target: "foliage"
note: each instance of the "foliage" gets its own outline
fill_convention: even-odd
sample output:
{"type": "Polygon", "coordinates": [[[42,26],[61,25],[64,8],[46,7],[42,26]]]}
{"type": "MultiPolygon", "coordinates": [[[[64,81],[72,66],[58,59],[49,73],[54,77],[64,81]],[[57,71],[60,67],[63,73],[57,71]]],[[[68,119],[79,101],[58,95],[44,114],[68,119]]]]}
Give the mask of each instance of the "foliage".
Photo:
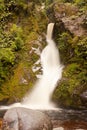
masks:
{"type": "Polygon", "coordinates": [[[76,53],[78,59],[79,57],[81,61],[81,58],[83,60],[87,60],[87,38],[83,38],[82,40],[81,38],[77,44],[77,46],[75,50],[75,55],[76,53]]]}
{"type": "Polygon", "coordinates": [[[1,22],[0,29],[0,101],[5,100],[3,99],[8,99],[9,103],[14,102],[21,100],[21,99],[28,90],[28,89],[32,87],[35,79],[35,74],[33,74],[32,70],[32,66],[36,61],[38,57],[34,54],[30,54],[31,48],[33,45],[33,43],[38,37],[41,32],[44,32],[46,27],[47,22],[47,18],[44,10],[40,10],[40,5],[42,1],[43,0],[37,0],[38,3],[36,5],[36,1],[20,0],[0,0],[0,24],[1,22]],[[20,81],[23,76],[28,82],[28,84],[20,84],[20,81]]]}
{"type": "Polygon", "coordinates": [[[0,81],[3,81],[3,78],[5,79],[9,72],[10,71],[4,72],[5,67],[7,71],[8,69],[9,71],[9,65],[10,67],[12,66],[16,63],[17,53],[22,47],[23,45],[24,40],[23,42],[22,30],[14,24],[10,27],[10,30],[9,31],[5,29],[1,29],[0,32],[0,37],[1,35],[0,40],[0,61],[2,65],[2,67],[0,73],[0,81]],[[3,76],[2,74],[4,73],[4,77],[3,76]]]}
{"type": "Polygon", "coordinates": [[[72,45],[72,37],[69,33],[65,32],[64,32],[60,34],[58,40],[57,38],[58,43],[58,47],[61,55],[61,60],[65,63],[68,63],[71,58],[73,55],[73,48],[71,47],[72,45]],[[68,61],[68,62],[67,62],[67,61],[68,61]]]}
{"type": "Polygon", "coordinates": [[[15,2],[13,1],[7,1],[1,0],[0,3],[0,24],[1,22],[0,29],[0,85],[5,81],[3,80],[7,80],[9,77],[13,67],[16,63],[18,55],[18,51],[21,49],[22,49],[24,42],[24,37],[23,35],[22,28],[11,22],[11,21],[13,18],[13,14],[9,9],[9,7],[15,2]]]}
{"type": "Polygon", "coordinates": [[[80,6],[84,6],[86,4],[86,0],[74,0],[75,3],[80,6]]]}
{"type": "Polygon", "coordinates": [[[47,6],[53,2],[53,0],[45,0],[46,6],[47,6]]]}
{"type": "MultiPolygon", "coordinates": [[[[63,73],[63,78],[62,78],[54,92],[53,96],[53,100],[59,105],[59,104],[62,106],[78,108],[86,108],[87,106],[84,100],[85,98],[85,96],[83,100],[82,93],[83,93],[86,91],[87,91],[87,71],[87,40],[86,35],[84,32],[83,36],[76,36],[70,31],[63,27],[63,24],[61,24],[61,25],[63,28],[61,29],[57,24],[59,24],[60,26],[60,19],[61,19],[60,16],[58,20],[58,18],[56,18],[57,23],[56,26],[55,30],[58,30],[56,31],[55,32],[55,39],[59,49],[61,58],[61,62],[65,65],[63,73]],[[57,28],[59,29],[56,29],[57,28]],[[78,102],[75,102],[76,101],[78,102]]],[[[74,19],[76,17],[84,16],[81,26],[85,31],[86,29],[86,22],[87,24],[86,15],[87,5],[85,0],[75,0],[71,1],[63,0],[56,0],[56,4],[54,9],[56,16],[58,13],[61,17],[63,12],[65,13],[65,16],[63,16],[65,19],[70,18],[74,19]],[[71,2],[69,3],[63,3],[64,2],[71,2]],[[62,3],[60,2],[62,1],[62,3]],[[78,12],[76,11],[78,10],[78,12]],[[77,15],[76,13],[77,12],[77,15]]],[[[66,27],[70,25],[67,24],[67,26],[65,21],[65,27],[66,27]]],[[[77,29],[77,31],[81,31],[79,30],[77,29]]],[[[72,22],[71,23],[72,25],[72,22]]]]}
{"type": "Polygon", "coordinates": [[[71,106],[75,108],[76,107],[82,107],[83,104],[80,96],[87,88],[87,77],[86,79],[87,73],[87,60],[87,39],[86,37],[80,38],[74,36],[73,38],[69,33],[62,33],[58,39],[60,44],[59,43],[60,54],[61,52],[63,62],[65,62],[67,64],[65,68],[64,67],[63,78],[60,82],[56,90],[55,90],[53,98],[61,105],[67,106],[71,106]],[[77,102],[74,101],[77,100],[77,102]]]}

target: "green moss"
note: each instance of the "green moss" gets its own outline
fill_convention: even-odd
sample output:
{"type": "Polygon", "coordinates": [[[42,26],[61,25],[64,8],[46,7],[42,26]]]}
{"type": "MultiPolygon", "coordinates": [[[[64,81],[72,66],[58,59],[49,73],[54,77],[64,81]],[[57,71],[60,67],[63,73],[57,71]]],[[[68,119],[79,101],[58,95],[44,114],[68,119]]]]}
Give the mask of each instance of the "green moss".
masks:
{"type": "Polygon", "coordinates": [[[87,61],[86,63],[87,57],[87,44],[86,37],[81,37],[79,38],[75,36],[70,35],[68,32],[64,32],[60,35],[58,35],[57,40],[59,44],[58,45],[60,52],[60,53],[62,60],[63,63],[66,64],[63,72],[63,77],[59,84],[58,85],[53,95],[53,99],[59,104],[63,106],[78,108],[85,107],[85,106],[82,101],[81,96],[82,93],[87,90],[87,80],[86,75],[87,77],[87,70],[86,72],[87,66],[87,61]],[[78,102],[75,102],[76,101],[78,102]]]}
{"type": "Polygon", "coordinates": [[[2,101],[4,99],[8,99],[9,103],[13,102],[20,101],[27,91],[31,89],[34,83],[36,78],[34,73],[32,71],[32,67],[33,65],[39,57],[35,54],[34,53],[30,53],[31,49],[34,45],[35,40],[37,40],[39,35],[40,35],[45,32],[47,21],[48,20],[46,14],[44,10],[38,10],[39,7],[40,9],[40,4],[41,4],[38,0],[38,5],[35,4],[35,1],[29,3],[23,0],[24,1],[16,1],[10,0],[12,1],[0,1],[0,10],[1,14],[0,19],[1,24],[0,29],[0,74],[0,101],[2,101]],[[28,84],[20,84],[20,80],[22,77],[27,80],[28,84]]]}

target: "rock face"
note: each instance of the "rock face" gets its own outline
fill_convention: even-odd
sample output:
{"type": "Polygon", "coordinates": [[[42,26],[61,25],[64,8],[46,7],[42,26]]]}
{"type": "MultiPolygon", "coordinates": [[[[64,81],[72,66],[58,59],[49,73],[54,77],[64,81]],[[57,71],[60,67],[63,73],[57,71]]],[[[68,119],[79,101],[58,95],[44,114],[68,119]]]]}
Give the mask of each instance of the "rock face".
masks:
{"type": "Polygon", "coordinates": [[[82,14],[80,13],[78,8],[77,7],[73,5],[68,3],[69,4],[64,3],[66,4],[62,3],[58,3],[54,4],[53,8],[53,12],[55,21],[59,24],[58,30],[63,30],[62,29],[64,30],[62,31],[68,30],[70,33],[75,35],[76,36],[80,36],[78,37],[82,36],[87,35],[87,31],[86,27],[83,26],[84,21],[87,21],[86,19],[87,15],[87,13],[86,11],[84,15],[84,13],[82,14]],[[60,26],[61,26],[63,28],[61,29],[60,26]],[[61,20],[61,24],[60,23],[61,20]]]}
{"type": "Polygon", "coordinates": [[[13,108],[8,110],[5,114],[3,118],[3,121],[2,130],[52,130],[52,125],[50,120],[48,116],[43,113],[39,111],[29,109],[23,108],[19,108],[20,107],[16,108],[13,108]]]}
{"type": "Polygon", "coordinates": [[[60,106],[65,107],[65,106],[70,108],[71,107],[75,108],[86,109],[87,107],[87,93],[85,92],[87,89],[87,83],[86,78],[84,78],[87,74],[85,70],[85,65],[87,58],[86,52],[87,48],[86,46],[87,40],[87,12],[85,9],[85,7],[80,8],[76,4],[65,2],[62,3],[58,1],[55,1],[54,4],[49,6],[48,10],[48,14],[50,21],[52,21],[55,23],[53,35],[54,40],[59,49],[61,62],[64,64],[63,75],[61,76],[63,76],[60,82],[57,86],[53,94],[53,101],[60,106]],[[84,8],[84,12],[82,9],[84,8]],[[51,13],[51,14],[49,13],[50,11],[51,13]],[[79,69],[80,71],[77,70],[79,69]]]}

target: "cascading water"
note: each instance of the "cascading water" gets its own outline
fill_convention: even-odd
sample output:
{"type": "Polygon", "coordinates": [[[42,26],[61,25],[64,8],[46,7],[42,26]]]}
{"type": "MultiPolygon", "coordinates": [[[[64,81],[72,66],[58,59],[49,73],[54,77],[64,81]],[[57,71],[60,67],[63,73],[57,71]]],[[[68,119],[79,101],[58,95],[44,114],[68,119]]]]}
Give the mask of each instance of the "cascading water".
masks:
{"type": "Polygon", "coordinates": [[[38,79],[34,87],[34,88],[30,94],[23,99],[22,103],[16,103],[10,106],[6,107],[1,107],[1,109],[8,109],[12,107],[18,107],[18,106],[30,108],[35,109],[52,109],[56,106],[55,105],[51,103],[50,99],[54,90],[56,86],[56,85],[61,78],[62,77],[62,73],[63,67],[60,63],[59,52],[57,48],[55,43],[52,38],[52,34],[54,25],[54,23],[49,23],[51,24],[48,24],[46,40],[48,45],[44,48],[41,54],[41,59],[42,71],[43,73],[40,79],[38,79]]]}
{"type": "Polygon", "coordinates": [[[46,109],[54,108],[54,106],[51,102],[50,99],[55,88],[58,81],[61,79],[62,75],[62,68],[63,68],[60,63],[59,52],[55,44],[55,43],[52,38],[52,34],[54,25],[54,23],[50,23],[48,26],[47,31],[47,35],[46,39],[48,44],[43,50],[41,54],[41,58],[42,72],[43,72],[42,76],[36,83],[33,90],[29,96],[25,97],[23,101],[23,104],[28,105],[33,108],[46,109]]]}
{"type": "Polygon", "coordinates": [[[34,91],[33,89],[30,95],[25,97],[22,103],[15,103],[12,105],[8,106],[4,106],[0,107],[0,110],[7,109],[15,107],[22,107],[35,109],[49,109],[49,110],[47,110],[47,113],[52,121],[53,127],[53,129],[58,130],[66,129],[81,130],[86,130],[87,128],[87,110],[71,110],[64,109],[64,110],[60,108],[59,110],[58,107],[55,111],[55,106],[55,105],[50,102],[50,99],[53,92],[56,86],[57,82],[61,79],[62,75],[63,66],[60,64],[59,53],[57,48],[56,47],[55,43],[52,39],[52,33],[54,24],[52,23],[51,22],[48,26],[47,33],[47,41],[48,45],[44,48],[41,54],[41,62],[43,70],[43,73],[41,77],[36,83],[34,87],[34,91]],[[50,109],[52,109],[54,109],[54,110],[49,112],[50,109]],[[60,118],[61,119],[61,123],[59,126],[60,118]]]}

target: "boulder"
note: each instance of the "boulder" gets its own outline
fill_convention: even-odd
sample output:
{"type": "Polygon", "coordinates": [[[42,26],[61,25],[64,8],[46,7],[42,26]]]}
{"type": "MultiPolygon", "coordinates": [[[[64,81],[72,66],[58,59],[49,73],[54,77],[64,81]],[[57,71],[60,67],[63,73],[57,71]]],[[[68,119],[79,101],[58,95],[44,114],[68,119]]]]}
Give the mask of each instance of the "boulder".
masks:
{"type": "Polygon", "coordinates": [[[48,12],[47,13],[48,17],[50,20],[51,21],[55,23],[56,23],[54,27],[55,27],[53,35],[53,38],[55,38],[59,35],[57,34],[60,34],[64,32],[68,32],[72,35],[80,37],[82,36],[86,36],[87,34],[87,14],[86,12],[82,14],[80,12],[79,8],[76,6],[70,3],[61,3],[57,2],[55,3],[51,6],[48,8],[48,12]]]}
{"type": "Polygon", "coordinates": [[[41,112],[36,110],[26,109],[28,108],[16,107],[18,108],[13,108],[8,110],[5,114],[3,118],[2,129],[3,130],[52,130],[52,124],[48,116],[41,112]]]}

